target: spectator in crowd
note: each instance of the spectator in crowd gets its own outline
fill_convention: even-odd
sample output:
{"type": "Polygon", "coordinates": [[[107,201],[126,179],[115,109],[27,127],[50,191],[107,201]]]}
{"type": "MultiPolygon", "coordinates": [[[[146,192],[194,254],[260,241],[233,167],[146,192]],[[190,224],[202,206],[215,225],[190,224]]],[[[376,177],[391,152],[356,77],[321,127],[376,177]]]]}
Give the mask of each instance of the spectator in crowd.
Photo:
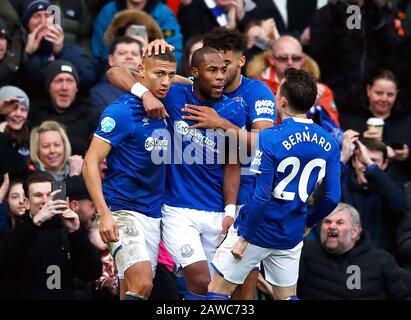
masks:
{"type": "MultiPolygon", "coordinates": [[[[400,44],[407,37],[396,32],[394,18],[397,10],[386,5],[386,1],[366,0],[356,0],[351,2],[361,7],[361,19],[353,20],[353,15],[347,14],[347,6],[350,4],[346,1],[333,0],[317,12],[310,26],[310,44],[308,53],[318,62],[322,71],[322,81],[328,84],[334,92],[337,105],[342,110],[354,113],[360,108],[353,97],[360,96],[362,89],[376,68],[389,67],[389,57],[397,51],[400,44]],[[359,22],[359,26],[352,26],[353,22],[359,22]]],[[[394,61],[396,65],[400,61],[394,61]]]]}
{"type": "Polygon", "coordinates": [[[92,20],[88,11],[86,4],[87,0],[50,0],[51,4],[59,7],[61,14],[61,27],[63,28],[65,36],[65,41],[72,43],[76,43],[84,47],[89,43],[89,38],[91,34],[92,28],[92,20]]]}
{"type": "Polygon", "coordinates": [[[70,209],[77,213],[78,217],[79,215],[80,226],[86,230],[90,230],[92,227],[95,219],[96,209],[94,204],[89,194],[85,184],[84,179],[81,175],[69,176],[66,180],[65,179],[67,196],[69,199],[69,205],[70,209]]]}
{"type": "Polygon", "coordinates": [[[4,20],[0,19],[0,87],[4,85],[11,84],[16,81],[16,73],[19,67],[20,60],[18,55],[16,53],[10,46],[11,42],[11,34],[4,20]]]}
{"type": "MultiPolygon", "coordinates": [[[[201,35],[209,32],[216,27],[222,27],[237,28],[243,19],[245,14],[244,7],[244,2],[240,0],[193,0],[190,4],[181,6],[178,12],[178,20],[180,24],[185,43],[192,37],[196,35],[201,35]]],[[[166,39],[167,42],[171,44],[168,40],[166,39]]]]}
{"type": "Polygon", "coordinates": [[[255,6],[246,6],[245,10],[246,12],[243,24],[245,25],[254,20],[263,20],[273,18],[276,23],[278,31],[282,35],[288,34],[294,36],[299,39],[304,30],[308,27],[315,14],[318,9],[326,4],[327,0],[307,0],[303,1],[297,0],[275,0],[271,1],[259,0],[253,0],[255,6]]]}
{"type": "Polygon", "coordinates": [[[101,263],[97,253],[88,239],[86,232],[80,228],[78,215],[70,209],[67,201],[52,199],[59,191],[51,192],[53,177],[47,172],[35,172],[26,179],[23,188],[28,199],[29,209],[22,217],[21,222],[18,222],[15,229],[1,234],[0,243],[0,255],[1,259],[0,270],[1,283],[0,294],[1,298],[16,299],[74,299],[73,278],[77,277],[83,280],[92,280],[97,279],[101,272],[101,263]]]}
{"type": "Polygon", "coordinates": [[[0,101],[16,101],[15,103],[14,110],[7,114],[4,122],[0,123],[0,132],[4,132],[10,139],[19,159],[22,169],[25,167],[29,159],[29,147],[30,129],[27,121],[30,104],[29,98],[25,92],[18,87],[10,86],[5,86],[0,89],[0,101]]]}
{"type": "Polygon", "coordinates": [[[190,77],[192,76],[191,71],[191,59],[194,52],[198,49],[202,47],[203,47],[203,35],[196,35],[191,38],[186,42],[184,46],[182,63],[181,68],[181,75],[185,77],[190,77]]]}
{"type": "MultiPolygon", "coordinates": [[[[355,207],[359,212],[362,222],[363,229],[366,230],[374,247],[381,249],[385,249],[395,255],[397,254],[395,239],[396,230],[406,204],[404,189],[384,171],[388,168],[387,147],[376,139],[364,139],[362,144],[358,139],[358,136],[351,137],[346,135],[344,139],[349,140],[355,145],[354,155],[351,162],[353,168],[348,171],[347,182],[342,184],[342,200],[347,203],[355,207]]],[[[345,161],[349,156],[350,148],[343,148],[342,153],[342,160],[345,161]]]]}
{"type": "MultiPolygon", "coordinates": [[[[296,38],[289,36],[282,36],[272,43],[271,50],[267,51],[261,55],[257,55],[248,65],[246,74],[250,77],[260,79],[268,85],[275,95],[280,81],[283,78],[285,70],[292,68],[305,70],[314,76],[318,80],[320,71],[312,72],[313,68],[318,69],[315,62],[310,57],[303,53],[303,49],[300,42],[296,38]]],[[[330,88],[323,83],[317,82],[317,98],[315,104],[321,106],[328,114],[337,126],[339,126],[339,116],[338,111],[334,102],[333,94],[330,88]]]]}
{"type": "Polygon", "coordinates": [[[405,185],[406,202],[407,200],[406,208],[404,208],[404,212],[402,218],[399,222],[397,230],[397,241],[399,257],[398,258],[400,265],[410,272],[411,272],[411,181],[405,185]]]}
{"type": "Polygon", "coordinates": [[[139,10],[127,9],[119,12],[115,15],[110,23],[104,33],[104,43],[109,47],[112,42],[117,38],[123,36],[127,36],[132,37],[141,42],[143,46],[152,41],[156,39],[163,39],[164,37],[160,27],[154,18],[151,17],[148,13],[139,10]],[[145,28],[144,36],[137,35],[133,32],[132,25],[144,26],[145,28]]]}
{"type": "Polygon", "coordinates": [[[341,115],[341,121],[343,129],[352,129],[358,132],[367,138],[375,138],[381,140],[387,145],[388,157],[392,162],[389,168],[389,174],[397,181],[403,184],[411,180],[411,160],[410,156],[411,140],[411,115],[404,112],[401,105],[397,99],[398,92],[396,79],[393,73],[388,70],[377,70],[368,85],[366,91],[368,99],[361,99],[361,110],[358,110],[358,115],[347,113],[341,115]],[[367,127],[367,119],[371,117],[376,117],[384,120],[384,126],[382,131],[377,131],[367,127]]]}
{"type": "Polygon", "coordinates": [[[78,75],[78,87],[82,89],[89,89],[95,80],[95,74],[93,66],[86,54],[84,49],[75,44],[64,41],[65,37],[63,28],[53,22],[53,17],[50,17],[46,8],[51,4],[49,0],[28,0],[25,4],[22,19],[22,24],[24,31],[22,35],[24,50],[20,74],[21,85],[27,90],[31,98],[42,96],[44,90],[42,90],[43,77],[42,70],[54,60],[67,60],[77,67],[78,75]]]}
{"type": "Polygon", "coordinates": [[[30,153],[31,163],[28,168],[32,171],[47,171],[53,176],[56,181],[63,181],[69,176],[80,175],[83,159],[81,156],[77,155],[71,156],[71,146],[66,133],[62,126],[58,122],[52,121],[45,121],[40,126],[33,129],[30,138],[30,153]]]}
{"type": "MultiPolygon", "coordinates": [[[[141,44],[136,40],[130,37],[124,36],[125,37],[120,37],[114,40],[110,47],[110,53],[108,59],[109,67],[125,67],[137,71],[137,67],[142,61],[142,51],[141,44]]],[[[126,92],[117,88],[110,83],[105,74],[100,82],[90,89],[90,102],[96,107],[100,109],[105,108],[110,103],[122,95],[126,92]]]]}
{"type": "Polygon", "coordinates": [[[152,1],[143,0],[139,1],[135,0],[116,0],[110,2],[103,7],[95,20],[91,42],[91,46],[95,62],[104,61],[108,55],[108,49],[103,42],[103,35],[111,21],[117,12],[127,9],[142,10],[151,15],[160,27],[166,41],[175,47],[175,53],[178,65],[181,63],[183,43],[179,25],[174,14],[165,4],[158,0],[150,0],[152,1]]]}
{"type": "Polygon", "coordinates": [[[27,208],[27,200],[24,194],[23,185],[23,181],[19,180],[9,181],[9,174],[4,174],[3,181],[0,187],[0,230],[11,229],[15,229],[16,222],[24,213],[27,208]]]}
{"type": "Polygon", "coordinates": [[[280,36],[273,17],[265,20],[256,20],[250,21],[247,25],[244,32],[247,38],[247,49],[245,53],[246,59],[246,63],[243,69],[243,74],[246,74],[247,66],[248,62],[252,60],[255,56],[264,52],[270,49],[270,43],[281,37],[280,36]]]}
{"type": "Polygon", "coordinates": [[[89,138],[96,128],[101,110],[92,107],[87,100],[78,95],[79,77],[75,66],[67,61],[55,61],[48,66],[45,70],[45,87],[50,97],[42,99],[30,108],[29,118],[33,126],[39,126],[43,121],[50,120],[54,120],[65,126],[72,148],[73,154],[84,155],[88,145],[89,138]]]}
{"type": "Polygon", "coordinates": [[[69,198],[69,207],[79,215],[80,226],[88,232],[89,239],[98,252],[103,266],[100,278],[92,283],[92,288],[88,288],[89,284],[83,283],[77,281],[78,285],[83,287],[82,293],[92,294],[92,298],[99,299],[114,299],[118,294],[117,275],[117,271],[115,267],[114,260],[109,251],[107,246],[102,240],[98,232],[97,226],[95,223],[96,209],[85,184],[84,179],[81,175],[69,177],[65,180],[66,184],[67,195],[69,198]]]}
{"type": "Polygon", "coordinates": [[[113,257],[107,245],[101,238],[98,227],[94,222],[89,232],[89,238],[91,242],[98,251],[100,256],[101,261],[103,266],[101,275],[94,283],[94,298],[100,300],[117,300],[119,297],[118,274],[117,268],[113,257]]]}
{"type": "Polygon", "coordinates": [[[353,207],[344,203],[340,203],[335,210],[322,221],[321,232],[321,239],[305,241],[301,256],[298,286],[298,294],[301,299],[338,300],[353,300],[364,299],[371,300],[404,299],[409,298],[410,288],[407,288],[405,279],[411,277],[399,268],[394,258],[388,253],[382,250],[375,249],[369,240],[366,232],[362,230],[359,212],[353,207]]]}

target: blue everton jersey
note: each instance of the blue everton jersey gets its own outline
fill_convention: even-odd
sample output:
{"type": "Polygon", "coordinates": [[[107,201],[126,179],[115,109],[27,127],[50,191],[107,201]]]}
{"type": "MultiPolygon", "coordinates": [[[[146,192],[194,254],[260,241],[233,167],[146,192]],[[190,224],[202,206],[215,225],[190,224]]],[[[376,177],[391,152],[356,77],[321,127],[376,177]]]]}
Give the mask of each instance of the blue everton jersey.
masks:
{"type": "MultiPolygon", "coordinates": [[[[263,120],[273,122],[273,126],[276,121],[276,115],[275,98],[271,90],[261,81],[244,77],[242,77],[240,86],[232,92],[225,94],[230,98],[236,101],[242,105],[246,114],[246,127],[247,131],[251,131],[253,123],[263,120]]],[[[245,204],[251,190],[253,174],[250,170],[250,164],[241,164],[241,181],[237,204],[245,204]]]]}
{"type": "Polygon", "coordinates": [[[216,102],[208,103],[201,101],[194,96],[192,86],[190,85],[174,84],[163,101],[166,106],[169,116],[168,120],[172,141],[171,164],[167,166],[166,195],[165,204],[176,207],[188,208],[209,211],[224,211],[223,180],[223,163],[225,163],[225,137],[221,131],[200,129],[187,129],[189,127],[197,122],[182,120],[182,109],[185,104],[206,105],[215,109],[218,114],[240,127],[245,126],[245,116],[243,108],[236,102],[224,96],[216,102]]]}
{"type": "Polygon", "coordinates": [[[241,211],[236,223],[239,234],[251,243],[263,247],[277,249],[291,249],[303,240],[304,225],[310,226],[317,222],[330,213],[336,206],[340,199],[340,149],[335,140],[322,128],[307,119],[287,118],[276,128],[265,129],[260,135],[259,146],[251,165],[251,170],[256,171],[255,190],[251,195],[247,204],[241,211]],[[322,199],[316,206],[312,215],[307,219],[307,200],[321,178],[324,195],[322,199]]]}
{"type": "Polygon", "coordinates": [[[137,211],[150,217],[159,218],[161,214],[161,205],[164,199],[165,191],[165,179],[166,169],[164,163],[157,161],[169,149],[169,136],[165,120],[161,121],[147,117],[140,99],[130,94],[125,94],[108,106],[103,112],[95,136],[109,143],[112,147],[107,159],[107,173],[103,181],[103,191],[106,202],[112,211],[119,210],[126,210],[137,211]]]}

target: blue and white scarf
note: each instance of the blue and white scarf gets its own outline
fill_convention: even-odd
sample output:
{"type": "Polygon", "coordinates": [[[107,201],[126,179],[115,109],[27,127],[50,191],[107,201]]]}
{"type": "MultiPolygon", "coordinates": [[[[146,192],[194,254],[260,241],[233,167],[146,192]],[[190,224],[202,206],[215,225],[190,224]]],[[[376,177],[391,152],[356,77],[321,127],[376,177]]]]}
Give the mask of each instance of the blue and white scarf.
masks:
{"type": "Polygon", "coordinates": [[[206,5],[211,11],[215,19],[220,26],[223,27],[227,25],[227,17],[226,15],[216,3],[214,0],[204,0],[204,2],[206,5]]]}

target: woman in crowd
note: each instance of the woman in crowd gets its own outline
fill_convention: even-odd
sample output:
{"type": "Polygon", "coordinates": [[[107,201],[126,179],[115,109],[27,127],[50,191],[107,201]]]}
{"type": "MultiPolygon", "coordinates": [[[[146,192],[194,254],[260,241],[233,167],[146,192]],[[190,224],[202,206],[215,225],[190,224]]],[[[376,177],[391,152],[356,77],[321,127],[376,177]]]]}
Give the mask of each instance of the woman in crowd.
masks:
{"type": "Polygon", "coordinates": [[[24,164],[29,160],[29,145],[30,129],[27,121],[30,104],[29,98],[25,92],[19,88],[14,86],[5,86],[0,89],[0,101],[16,101],[12,111],[5,116],[5,120],[0,125],[0,132],[3,132],[11,141],[21,163],[24,164]]]}
{"type": "Polygon", "coordinates": [[[69,176],[80,175],[83,159],[81,156],[77,155],[71,156],[71,146],[66,133],[62,126],[57,121],[45,121],[40,126],[33,129],[30,138],[30,153],[31,163],[29,169],[33,171],[37,170],[46,171],[52,174],[56,181],[62,181],[69,176]]]}
{"type": "Polygon", "coordinates": [[[14,180],[10,184],[8,174],[4,174],[3,182],[0,186],[0,229],[14,228],[16,223],[16,219],[24,214],[25,210],[28,209],[27,200],[24,193],[22,180],[14,180]]]}
{"type": "Polygon", "coordinates": [[[388,147],[388,156],[392,162],[389,171],[393,178],[401,183],[405,183],[411,180],[411,163],[410,158],[411,136],[411,115],[405,113],[397,99],[398,91],[398,87],[396,79],[393,73],[388,70],[380,70],[371,79],[366,88],[366,98],[361,100],[361,104],[362,108],[359,112],[360,116],[349,114],[342,114],[340,117],[343,129],[352,129],[358,132],[367,138],[374,138],[383,141],[388,147]],[[373,129],[372,127],[368,128],[367,121],[370,118],[381,118],[384,122],[384,126],[382,132],[373,129]]]}

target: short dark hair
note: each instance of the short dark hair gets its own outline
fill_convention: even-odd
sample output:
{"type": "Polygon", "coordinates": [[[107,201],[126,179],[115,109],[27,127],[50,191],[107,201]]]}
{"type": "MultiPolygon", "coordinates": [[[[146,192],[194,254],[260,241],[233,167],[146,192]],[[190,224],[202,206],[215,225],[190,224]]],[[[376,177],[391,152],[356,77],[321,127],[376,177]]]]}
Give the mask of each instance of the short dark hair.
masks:
{"type": "Polygon", "coordinates": [[[176,63],[176,58],[173,52],[167,49],[164,53],[159,52],[157,55],[153,54],[149,56],[147,54],[143,59],[143,63],[150,59],[157,60],[165,61],[169,62],[176,63]]]}
{"type": "Polygon", "coordinates": [[[23,189],[26,197],[30,196],[28,191],[31,184],[45,182],[51,182],[55,181],[54,177],[48,172],[42,171],[37,171],[33,173],[32,173],[24,180],[23,185],[23,189]]]}
{"type": "Polygon", "coordinates": [[[220,54],[218,50],[210,47],[203,46],[203,47],[197,50],[193,53],[191,64],[191,67],[199,68],[200,65],[204,62],[206,53],[207,54],[211,54],[213,53],[220,54]]]}
{"type": "Polygon", "coordinates": [[[142,43],[135,39],[131,37],[127,36],[120,36],[122,37],[115,38],[113,42],[111,44],[109,50],[109,54],[112,55],[113,55],[118,45],[123,43],[126,44],[136,43],[139,47],[140,48],[139,51],[141,56],[142,54],[142,43]]]}
{"type": "Polygon", "coordinates": [[[280,88],[280,93],[285,97],[286,97],[291,108],[295,111],[300,113],[304,113],[308,112],[310,108],[314,105],[316,99],[317,93],[317,81],[310,75],[306,72],[302,70],[298,70],[291,68],[286,70],[284,76],[284,80],[280,88]]]}
{"type": "Polygon", "coordinates": [[[383,160],[385,161],[387,158],[387,146],[382,142],[376,139],[370,138],[362,138],[361,141],[365,147],[369,150],[374,151],[379,151],[383,153],[383,160]]]}
{"type": "Polygon", "coordinates": [[[239,31],[235,29],[231,29],[224,27],[214,29],[210,32],[205,35],[203,40],[204,46],[214,48],[220,51],[220,50],[225,52],[228,51],[239,52],[242,54],[246,51],[247,47],[247,42],[245,36],[239,31]]]}

